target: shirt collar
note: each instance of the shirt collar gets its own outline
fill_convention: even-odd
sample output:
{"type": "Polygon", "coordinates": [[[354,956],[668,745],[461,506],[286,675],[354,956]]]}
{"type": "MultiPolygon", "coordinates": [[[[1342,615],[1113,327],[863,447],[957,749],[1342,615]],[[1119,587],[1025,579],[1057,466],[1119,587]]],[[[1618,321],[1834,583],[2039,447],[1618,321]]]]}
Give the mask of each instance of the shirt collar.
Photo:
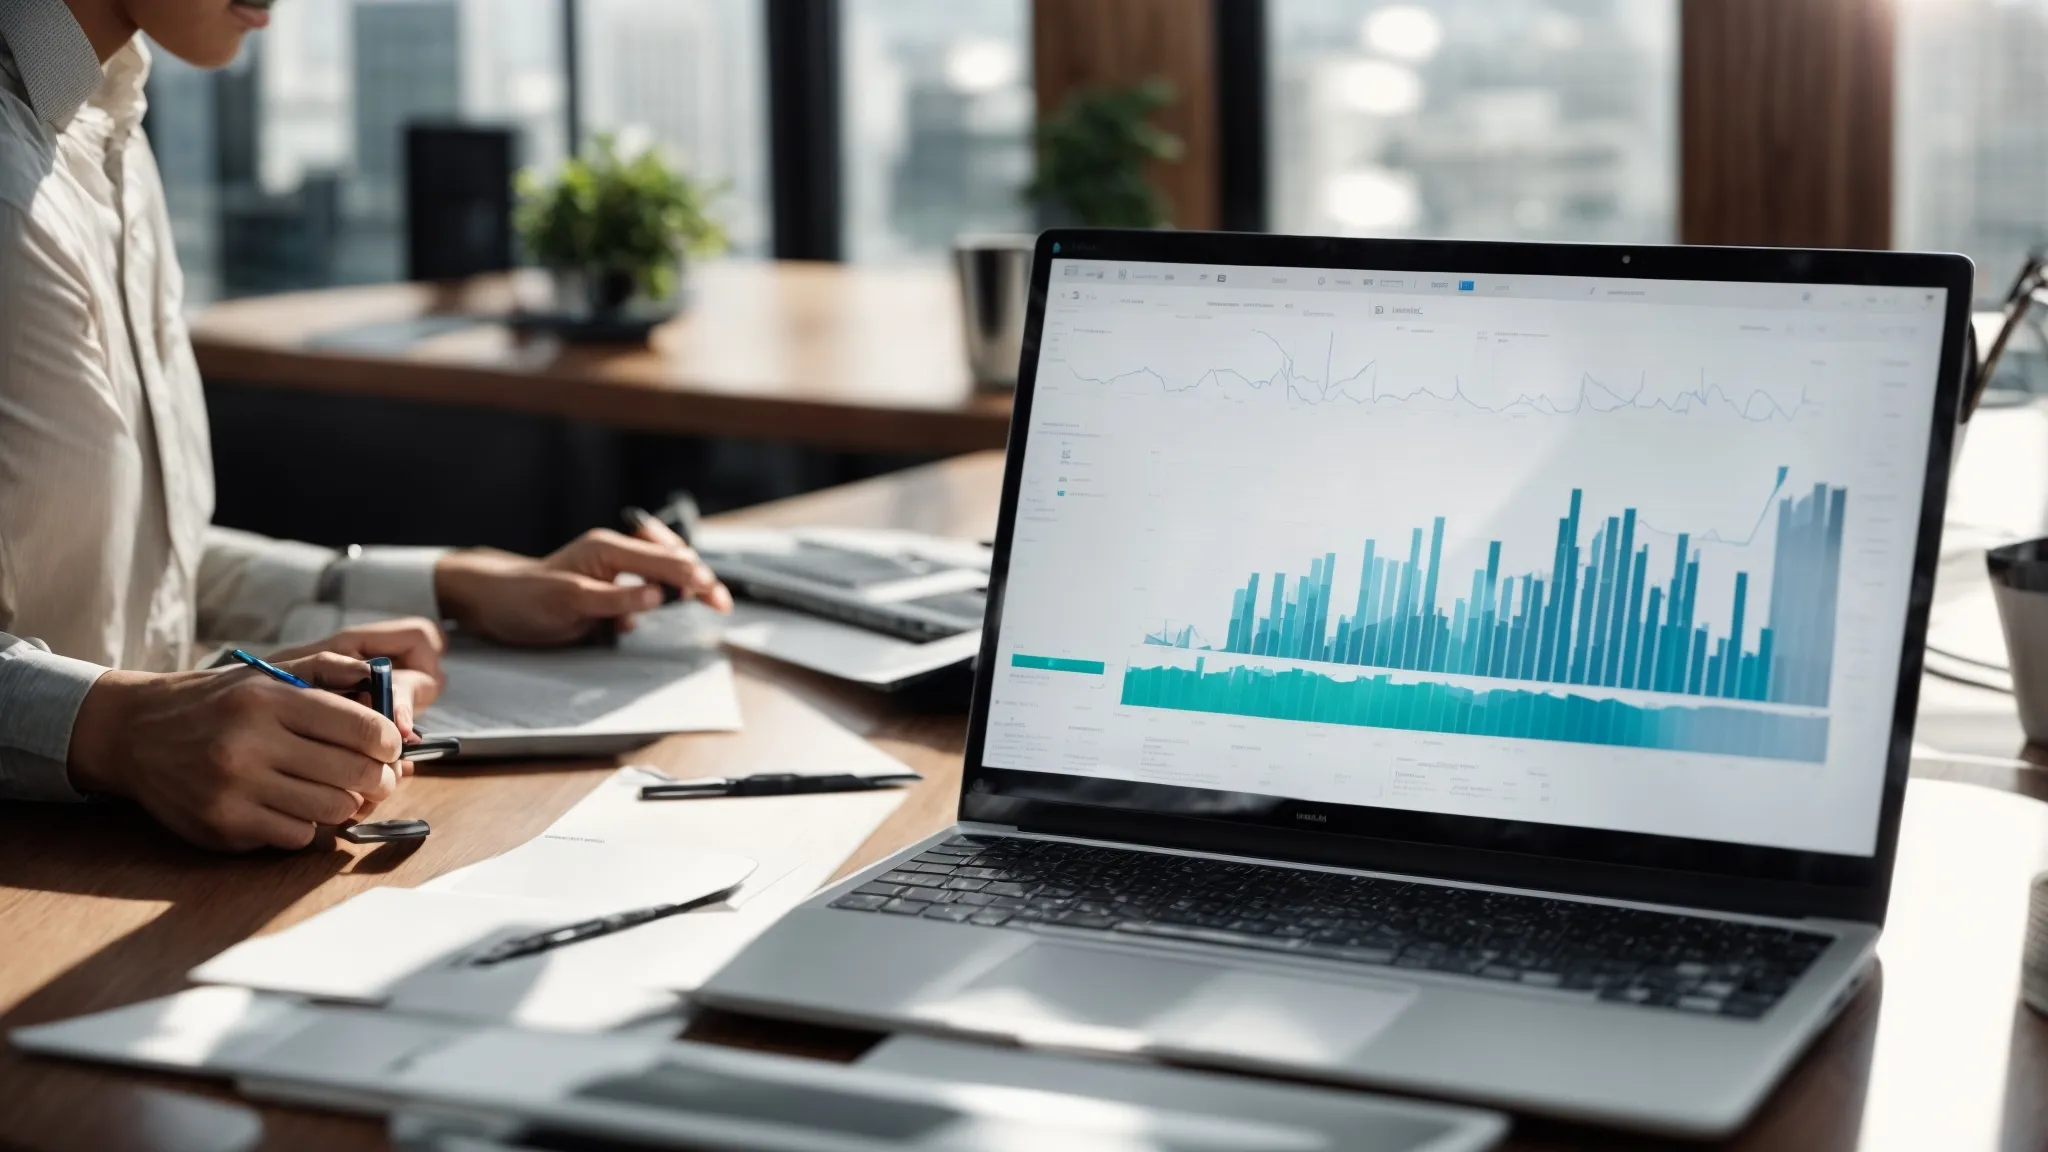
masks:
{"type": "Polygon", "coordinates": [[[118,123],[138,120],[145,106],[143,89],[149,69],[149,54],[137,37],[115,54],[102,69],[94,49],[63,0],[0,0],[0,45],[27,101],[39,119],[61,131],[87,102],[98,104],[118,123]]]}

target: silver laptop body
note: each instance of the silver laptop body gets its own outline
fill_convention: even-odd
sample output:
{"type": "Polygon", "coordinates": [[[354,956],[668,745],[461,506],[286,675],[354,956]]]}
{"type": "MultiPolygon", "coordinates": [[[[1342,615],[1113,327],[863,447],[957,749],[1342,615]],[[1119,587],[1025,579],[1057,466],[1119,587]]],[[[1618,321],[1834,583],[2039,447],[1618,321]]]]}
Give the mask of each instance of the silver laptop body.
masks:
{"type": "Polygon", "coordinates": [[[698,994],[707,1006],[859,1027],[929,1031],[1390,1088],[1673,1134],[1711,1137],[1736,1129],[1869,974],[1889,888],[1959,388],[1972,269],[1964,258],[1909,254],[1407,242],[1072,230],[1041,236],[956,825],[827,890],[779,923],[698,994]]]}

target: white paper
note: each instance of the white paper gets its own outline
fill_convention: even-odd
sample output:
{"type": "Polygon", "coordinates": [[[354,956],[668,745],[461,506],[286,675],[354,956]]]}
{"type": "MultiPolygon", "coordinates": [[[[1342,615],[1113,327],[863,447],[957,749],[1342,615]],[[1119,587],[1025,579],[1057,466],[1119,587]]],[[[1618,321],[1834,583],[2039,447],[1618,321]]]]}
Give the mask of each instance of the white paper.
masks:
{"type": "MultiPolygon", "coordinates": [[[[479,752],[495,752],[483,742],[574,736],[648,735],[741,729],[742,721],[731,665],[719,650],[720,618],[700,605],[679,604],[641,615],[637,628],[621,636],[616,647],[575,647],[545,650],[498,647],[456,636],[442,660],[447,682],[441,697],[418,717],[420,729],[434,736],[457,736],[471,741],[479,752]]],[[[342,627],[372,623],[385,615],[352,610],[344,614],[328,605],[304,605],[288,614],[280,630],[279,645],[306,643],[326,637],[342,627]]]]}
{"type": "MultiPolygon", "coordinates": [[[[682,842],[706,852],[744,853],[756,861],[756,868],[728,904],[736,908],[746,906],[796,873],[825,868],[802,895],[819,887],[904,800],[903,789],[772,797],[726,797],[652,801],[639,800],[640,787],[668,779],[636,765],[620,769],[548,828],[547,836],[611,837],[682,842]]],[[[864,744],[848,747],[848,756],[828,763],[813,761],[747,768],[743,774],[775,773],[880,775],[907,772],[906,766],[864,744]]],[[[783,911],[801,901],[801,895],[783,905],[783,911]]]]}
{"type": "Polygon", "coordinates": [[[421,890],[549,903],[573,918],[588,918],[691,899],[737,885],[756,870],[753,859],[681,841],[639,842],[614,836],[570,836],[549,832],[501,855],[443,875],[420,886],[421,890]]]}
{"type": "MultiPolygon", "coordinates": [[[[756,869],[722,908],[708,908],[546,954],[547,971],[534,975],[524,1019],[549,1027],[574,1027],[560,1021],[579,1014],[556,1007],[572,1001],[574,988],[607,978],[619,986],[611,991],[610,1027],[632,1018],[629,1007],[674,1006],[674,993],[694,991],[783,915],[817,891],[905,799],[902,790],[796,796],[639,801],[639,787],[663,778],[632,766],[618,770],[548,829],[545,835],[686,843],[706,852],[746,853],[756,861],[756,869]],[[628,986],[655,999],[637,1000],[624,991],[628,986]]],[[[907,771],[904,765],[863,743],[849,743],[844,757],[831,762],[751,767],[747,770],[874,775],[907,771]]],[[[510,969],[528,962],[515,961],[497,967],[510,969]]],[[[435,995],[457,996],[451,988],[435,995]]]]}
{"type": "MultiPolygon", "coordinates": [[[[453,1014],[503,1018],[496,1013],[515,1013],[531,998],[531,987],[509,988],[508,979],[531,982],[532,971],[552,966],[558,957],[595,948],[601,940],[583,941],[531,959],[480,968],[466,962],[477,951],[500,940],[625,910],[696,899],[738,885],[756,868],[753,859],[674,842],[659,844],[619,837],[543,837],[414,889],[374,888],[285,931],[242,942],[192,971],[191,979],[360,1003],[390,1002],[415,985],[475,984],[488,998],[474,996],[447,1004],[453,1014]]],[[[556,1025],[600,1014],[573,1001],[544,1008],[556,1025]]],[[[615,986],[635,986],[631,972],[596,973],[591,996],[601,996],[615,986]]],[[[613,935],[623,938],[648,930],[644,924],[613,935]]],[[[413,995],[424,1011],[443,1006],[413,995]]]]}
{"type": "Polygon", "coordinates": [[[198,983],[223,984],[357,1003],[382,1003],[403,979],[430,968],[449,967],[490,940],[569,923],[574,918],[548,902],[512,900],[444,892],[386,887],[371,889],[293,927],[239,943],[193,970],[189,977],[198,983]]]}

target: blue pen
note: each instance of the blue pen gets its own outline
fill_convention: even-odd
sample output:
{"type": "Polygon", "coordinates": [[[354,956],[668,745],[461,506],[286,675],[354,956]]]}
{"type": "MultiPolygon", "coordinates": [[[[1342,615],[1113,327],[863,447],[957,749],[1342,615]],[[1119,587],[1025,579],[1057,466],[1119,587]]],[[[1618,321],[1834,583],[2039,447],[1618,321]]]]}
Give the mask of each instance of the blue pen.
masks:
{"type": "Polygon", "coordinates": [[[237,648],[231,652],[231,658],[243,664],[256,669],[281,682],[300,688],[310,688],[315,687],[303,679],[241,649],[237,648]]]}

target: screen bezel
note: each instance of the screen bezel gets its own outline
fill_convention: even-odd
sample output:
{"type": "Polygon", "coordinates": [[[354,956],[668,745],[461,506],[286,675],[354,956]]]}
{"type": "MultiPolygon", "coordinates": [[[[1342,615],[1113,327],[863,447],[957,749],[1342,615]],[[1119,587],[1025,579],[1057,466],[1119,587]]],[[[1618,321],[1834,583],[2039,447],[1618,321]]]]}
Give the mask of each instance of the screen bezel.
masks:
{"type": "Polygon", "coordinates": [[[1499,884],[1787,916],[1820,916],[1882,923],[1896,847],[1964,370],[1974,269],[1966,257],[1937,254],[1814,250],[1355,239],[1202,232],[1058,229],[1037,240],[988,591],[988,614],[972,689],[959,818],[1053,833],[1499,884]],[[1521,821],[1274,799],[1262,796],[996,768],[982,763],[1003,606],[1053,253],[1062,259],[1496,275],[1539,275],[1944,289],[1947,303],[1923,495],[1874,855],[1864,857],[1521,821]]]}

